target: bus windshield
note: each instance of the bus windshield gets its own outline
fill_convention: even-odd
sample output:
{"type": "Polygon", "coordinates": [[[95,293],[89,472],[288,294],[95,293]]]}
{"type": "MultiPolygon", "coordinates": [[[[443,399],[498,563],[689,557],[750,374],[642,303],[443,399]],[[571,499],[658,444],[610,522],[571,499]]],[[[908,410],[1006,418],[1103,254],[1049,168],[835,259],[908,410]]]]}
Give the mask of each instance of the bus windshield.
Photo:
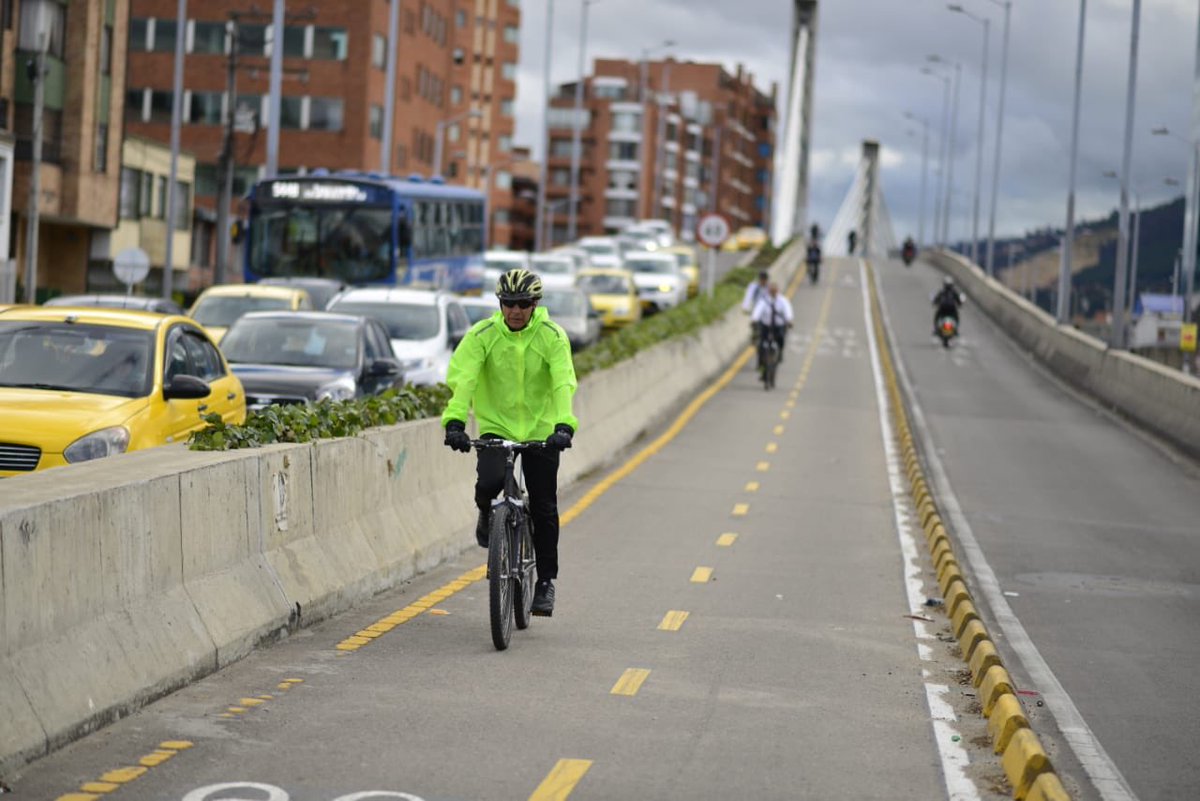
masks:
{"type": "Polygon", "coordinates": [[[251,220],[250,241],[250,270],[259,277],[311,277],[332,278],[354,284],[388,282],[394,280],[392,262],[392,209],[385,207],[281,204],[260,206],[251,220]]]}

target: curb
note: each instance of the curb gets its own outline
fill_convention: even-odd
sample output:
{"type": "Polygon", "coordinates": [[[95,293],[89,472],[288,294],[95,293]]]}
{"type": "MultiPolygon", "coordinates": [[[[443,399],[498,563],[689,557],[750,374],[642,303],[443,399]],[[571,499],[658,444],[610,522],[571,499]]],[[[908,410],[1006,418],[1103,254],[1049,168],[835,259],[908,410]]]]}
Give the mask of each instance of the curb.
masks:
{"type": "Polygon", "coordinates": [[[944,608],[980,699],[995,753],[1000,754],[1003,771],[1011,784],[1014,799],[1033,801],[1066,801],[1070,799],[1022,708],[1013,680],[1006,669],[969,590],[949,535],[925,476],[908,419],[907,406],[896,376],[889,340],[884,330],[873,266],[866,261],[873,326],[880,344],[880,358],[891,403],[889,407],[910,488],[910,494],[920,522],[943,596],[944,608]]]}

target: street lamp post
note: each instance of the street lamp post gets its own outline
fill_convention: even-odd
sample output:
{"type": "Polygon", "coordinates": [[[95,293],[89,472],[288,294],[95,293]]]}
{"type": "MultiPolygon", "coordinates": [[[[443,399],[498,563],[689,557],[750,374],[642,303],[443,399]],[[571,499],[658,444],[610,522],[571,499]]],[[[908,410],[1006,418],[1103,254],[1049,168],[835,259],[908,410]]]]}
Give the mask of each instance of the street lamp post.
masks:
{"type": "Polygon", "coordinates": [[[482,112],[477,109],[473,109],[443,120],[439,120],[436,124],[435,149],[433,161],[433,175],[442,176],[442,167],[445,129],[449,126],[467,118],[478,118],[483,116],[482,112]]]}
{"type": "Polygon", "coordinates": [[[1060,263],[1056,320],[1060,325],[1069,322],[1072,256],[1075,224],[1075,193],[1078,156],[1079,126],[1087,0],[1080,0],[1080,9],[1076,56],[1071,138],[1069,162],[1069,176],[1066,221],[1060,263]]]}
{"type": "MultiPolygon", "coordinates": [[[[978,115],[975,180],[973,202],[973,211],[971,253],[971,261],[978,265],[979,223],[983,159],[985,136],[984,123],[985,119],[987,79],[989,63],[990,19],[974,14],[958,4],[951,4],[946,7],[952,12],[960,13],[981,24],[983,29],[983,44],[980,86],[980,99],[978,115]]],[[[989,268],[988,274],[992,275],[989,268]]]]}
{"type": "Polygon", "coordinates": [[[928,67],[922,67],[921,73],[939,79],[943,84],[943,98],[941,116],[941,124],[939,128],[938,161],[935,173],[934,200],[932,240],[936,244],[940,242],[937,234],[938,222],[941,216],[942,196],[942,178],[945,167],[948,119],[950,100],[950,79],[948,75],[941,74],[928,67]]]}
{"type": "Polygon", "coordinates": [[[175,228],[175,210],[177,195],[179,190],[177,176],[180,145],[183,93],[183,81],[185,50],[185,36],[187,17],[187,0],[178,0],[177,7],[176,42],[174,57],[173,90],[170,138],[170,150],[166,205],[166,229],[165,256],[162,285],[163,297],[170,300],[173,293],[173,272],[175,228]]]}
{"type": "Polygon", "coordinates": [[[542,153],[537,194],[535,242],[535,251],[542,250],[542,223],[545,217],[546,193],[548,178],[549,145],[550,139],[549,133],[550,125],[549,115],[550,107],[552,48],[553,16],[553,0],[546,0],[546,21],[545,30],[542,99],[543,112],[542,127],[542,153]]]}
{"type": "MultiPolygon", "coordinates": [[[[1188,189],[1185,193],[1185,227],[1182,240],[1183,251],[1182,266],[1185,277],[1185,322],[1191,319],[1191,301],[1194,289],[1194,278],[1197,246],[1195,222],[1196,216],[1193,210],[1200,201],[1200,142],[1191,141],[1163,126],[1151,130],[1152,135],[1172,137],[1187,145],[1190,153],[1188,189]]],[[[1167,185],[1180,185],[1179,180],[1167,185]]],[[[1200,72],[1200,63],[1198,63],[1198,72],[1200,72]]]]}
{"type": "MultiPolygon", "coordinates": [[[[660,51],[670,49],[676,45],[675,40],[667,39],[656,46],[643,48],[641,54],[639,100],[641,104],[643,134],[642,132],[643,149],[645,152],[645,144],[650,138],[649,120],[648,111],[649,107],[647,95],[649,94],[649,60],[652,55],[660,51]]],[[[647,170],[643,169],[639,183],[644,191],[647,170]]],[[[643,165],[650,162],[643,151],[642,156],[643,165]]],[[[654,215],[652,209],[642,216],[650,217],[654,215]]],[[[651,167],[657,172],[657,157],[651,167]]],[[[639,197],[644,198],[646,193],[639,190],[639,197]]]]}
{"type": "Polygon", "coordinates": [[[1120,206],[1118,232],[1118,248],[1114,289],[1112,327],[1110,343],[1113,348],[1125,348],[1127,339],[1125,321],[1125,294],[1128,268],[1129,218],[1129,181],[1131,166],[1133,131],[1136,101],[1138,48],[1139,44],[1141,0],[1133,0],[1126,105],[1126,115],[1121,174],[1120,206]]]}
{"type": "Polygon", "coordinates": [[[986,257],[986,270],[989,275],[993,275],[996,215],[1000,174],[1008,63],[1011,0],[989,0],[994,4],[1004,6],[1004,25],[1001,64],[1001,81],[1000,85],[994,148],[993,175],[989,216],[988,239],[986,257]]]}
{"type": "Polygon", "coordinates": [[[944,247],[949,245],[949,235],[951,211],[953,203],[954,188],[953,179],[957,133],[958,113],[958,104],[961,80],[961,64],[957,62],[951,62],[937,55],[931,55],[927,59],[934,63],[941,63],[954,68],[954,82],[953,99],[948,128],[947,165],[945,180],[945,192],[943,196],[942,223],[941,239],[944,247]]]}
{"type": "Polygon", "coordinates": [[[924,244],[925,228],[926,193],[928,169],[928,119],[923,117],[919,118],[910,112],[906,112],[905,117],[922,125],[922,155],[921,182],[919,208],[919,223],[918,242],[924,244]]]}
{"type": "Polygon", "coordinates": [[[581,21],[579,41],[578,70],[578,78],[575,89],[573,120],[573,137],[571,159],[570,192],[570,204],[568,212],[568,239],[574,241],[577,235],[577,216],[578,212],[581,163],[583,100],[586,64],[586,48],[589,7],[598,0],[581,0],[581,21]]]}

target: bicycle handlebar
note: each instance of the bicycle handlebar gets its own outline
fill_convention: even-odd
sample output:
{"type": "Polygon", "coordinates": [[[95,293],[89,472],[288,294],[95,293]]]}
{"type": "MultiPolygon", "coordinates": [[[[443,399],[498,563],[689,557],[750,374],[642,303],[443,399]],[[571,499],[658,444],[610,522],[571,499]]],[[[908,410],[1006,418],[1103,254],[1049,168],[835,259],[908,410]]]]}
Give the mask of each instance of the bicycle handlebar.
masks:
{"type": "Polygon", "coordinates": [[[471,440],[471,445],[477,449],[500,449],[517,451],[539,449],[550,447],[543,441],[516,442],[503,439],[496,439],[479,439],[471,440]]]}

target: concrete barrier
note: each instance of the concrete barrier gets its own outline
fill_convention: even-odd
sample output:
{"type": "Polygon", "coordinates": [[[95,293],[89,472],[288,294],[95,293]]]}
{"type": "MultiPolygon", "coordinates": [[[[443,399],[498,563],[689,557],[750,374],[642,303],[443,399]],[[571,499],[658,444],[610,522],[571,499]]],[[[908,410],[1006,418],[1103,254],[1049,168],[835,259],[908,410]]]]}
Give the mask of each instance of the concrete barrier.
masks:
{"type": "Polygon", "coordinates": [[[1096,398],[1129,419],[1169,441],[1193,457],[1200,458],[1200,380],[1126,351],[1112,351],[1102,342],[1069,326],[1058,325],[1054,318],[984,273],[980,268],[956,254],[940,251],[929,256],[934,265],[951,275],[977,305],[1017,342],[1070,384],[1096,398]]]}
{"type": "MultiPolygon", "coordinates": [[[[0,481],[0,774],[48,752],[244,655],[260,643],[336,613],[472,546],[474,460],[446,449],[438,420],[423,420],[369,431],[358,437],[223,453],[202,453],[171,446],[0,481]]],[[[575,403],[582,427],[575,446],[563,456],[561,485],[603,466],[713,376],[747,343],[746,318],[736,309],[697,334],[672,339],[582,381],[575,403]]],[[[799,265],[800,244],[775,262],[774,277],[785,281],[799,265]]]]}

